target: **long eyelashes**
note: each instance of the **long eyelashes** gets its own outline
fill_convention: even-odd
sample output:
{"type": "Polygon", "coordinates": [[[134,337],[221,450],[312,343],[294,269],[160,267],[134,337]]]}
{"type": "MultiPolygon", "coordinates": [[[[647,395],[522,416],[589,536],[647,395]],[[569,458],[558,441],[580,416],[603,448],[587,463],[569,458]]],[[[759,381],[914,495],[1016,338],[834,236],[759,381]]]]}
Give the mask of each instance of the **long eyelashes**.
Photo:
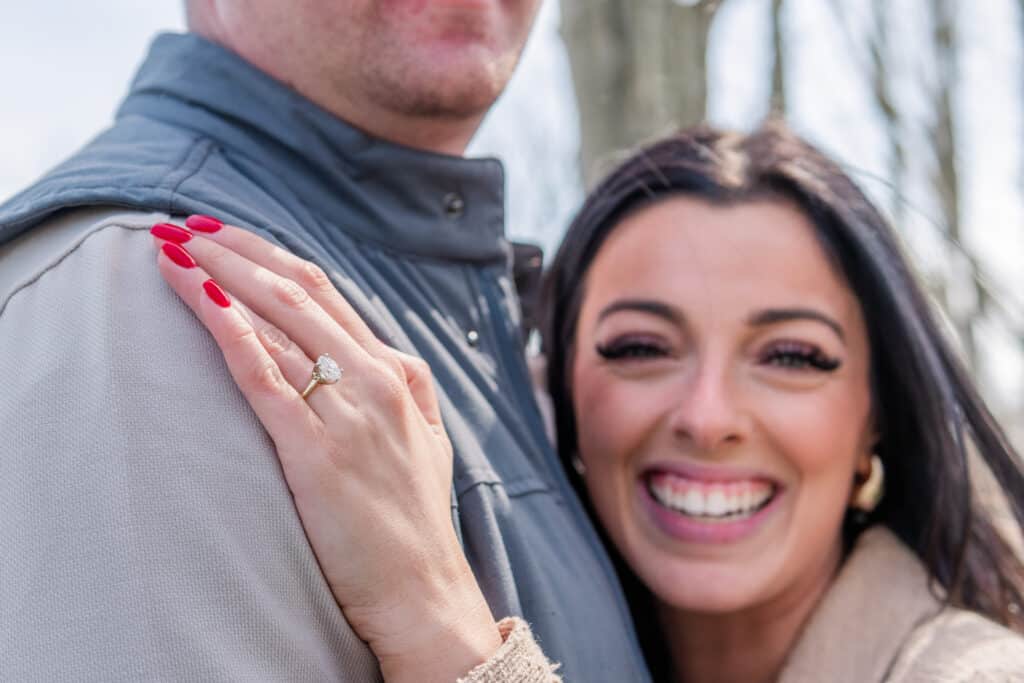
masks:
{"type": "Polygon", "coordinates": [[[667,349],[658,344],[645,340],[626,339],[614,341],[608,344],[597,343],[595,350],[598,355],[607,360],[656,358],[667,355],[667,349]]]}
{"type": "MultiPolygon", "coordinates": [[[[824,372],[833,372],[841,366],[841,360],[828,355],[814,345],[792,341],[784,341],[773,344],[759,355],[757,362],[787,370],[810,370],[824,372]]],[[[596,354],[609,361],[643,360],[661,358],[670,355],[670,349],[653,340],[632,338],[626,338],[606,343],[598,343],[595,347],[596,354]]]]}
{"type": "Polygon", "coordinates": [[[825,372],[833,372],[841,366],[841,360],[827,355],[815,346],[798,342],[781,342],[772,346],[761,355],[761,362],[777,366],[783,368],[796,370],[809,369],[825,372]]]}

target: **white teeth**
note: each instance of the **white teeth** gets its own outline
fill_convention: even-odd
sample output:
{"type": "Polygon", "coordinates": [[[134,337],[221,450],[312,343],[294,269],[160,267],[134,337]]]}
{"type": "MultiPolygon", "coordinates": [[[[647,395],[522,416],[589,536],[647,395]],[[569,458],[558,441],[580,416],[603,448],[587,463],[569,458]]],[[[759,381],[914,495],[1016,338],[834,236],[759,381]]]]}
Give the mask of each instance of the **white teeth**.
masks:
{"type": "Polygon", "coordinates": [[[728,508],[724,491],[714,487],[706,498],[706,504],[705,513],[711,516],[719,517],[725,514],[728,508]]]}
{"type": "Polygon", "coordinates": [[[681,505],[673,506],[678,510],[685,510],[689,514],[697,516],[702,516],[706,513],[704,496],[695,488],[690,488],[686,493],[681,505]]]}
{"type": "Polygon", "coordinates": [[[649,479],[649,490],[655,500],[662,505],[687,516],[709,519],[726,519],[733,520],[751,516],[766,504],[774,495],[774,487],[763,481],[732,482],[715,484],[701,483],[674,475],[658,474],[649,479]]]}

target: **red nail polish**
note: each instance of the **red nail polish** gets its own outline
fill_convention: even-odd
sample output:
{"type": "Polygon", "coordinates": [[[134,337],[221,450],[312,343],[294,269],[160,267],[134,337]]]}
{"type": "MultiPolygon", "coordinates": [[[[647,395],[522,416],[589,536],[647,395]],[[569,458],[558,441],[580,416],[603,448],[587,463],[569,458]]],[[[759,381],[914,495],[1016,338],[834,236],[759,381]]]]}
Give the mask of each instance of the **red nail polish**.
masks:
{"type": "Polygon", "coordinates": [[[184,248],[177,244],[172,242],[167,242],[162,245],[162,250],[166,256],[179,266],[187,269],[196,267],[197,263],[192,257],[184,248]]]}
{"type": "Polygon", "coordinates": [[[211,216],[201,215],[190,215],[186,220],[186,226],[193,230],[206,233],[213,233],[219,231],[223,226],[223,222],[211,216]]]}
{"type": "Polygon", "coordinates": [[[223,308],[226,308],[230,306],[230,300],[226,294],[212,278],[207,280],[203,284],[203,288],[210,299],[223,308]]]}
{"type": "Polygon", "coordinates": [[[193,236],[191,232],[179,226],[168,223],[159,223],[152,226],[150,231],[152,235],[158,238],[179,244],[182,244],[190,240],[193,236]]]}

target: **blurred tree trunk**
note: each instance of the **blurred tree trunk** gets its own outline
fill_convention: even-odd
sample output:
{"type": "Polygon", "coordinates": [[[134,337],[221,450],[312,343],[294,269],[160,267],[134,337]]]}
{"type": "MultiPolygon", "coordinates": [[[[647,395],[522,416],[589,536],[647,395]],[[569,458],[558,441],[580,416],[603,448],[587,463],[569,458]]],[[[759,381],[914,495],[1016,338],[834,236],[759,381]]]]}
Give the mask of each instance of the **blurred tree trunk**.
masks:
{"type": "Polygon", "coordinates": [[[606,167],[599,166],[613,154],[677,127],[702,121],[705,117],[707,93],[706,58],[709,28],[720,0],[699,0],[688,3],[670,0],[562,0],[562,30],[568,49],[581,120],[581,166],[588,187],[606,167]]]}
{"type": "Polygon", "coordinates": [[[785,74],[785,58],[782,19],[784,0],[772,0],[772,41],[774,60],[772,72],[772,78],[770,102],[770,117],[784,118],[786,111],[785,74]]]}
{"type": "Polygon", "coordinates": [[[889,69],[889,59],[894,48],[889,13],[891,3],[887,0],[872,0],[870,12],[871,20],[871,31],[862,39],[850,30],[851,21],[846,12],[850,7],[846,0],[831,0],[831,7],[839,28],[844,34],[851,58],[856,62],[871,90],[874,102],[882,119],[888,148],[889,166],[886,179],[890,186],[890,214],[897,230],[902,227],[904,215],[904,180],[907,168],[905,147],[903,143],[903,120],[892,87],[892,75],[889,69]]]}
{"type": "Polygon", "coordinates": [[[889,151],[889,165],[888,178],[891,189],[890,214],[896,226],[901,227],[905,216],[904,205],[904,181],[906,170],[906,151],[903,143],[902,126],[902,117],[893,96],[890,74],[887,67],[890,51],[893,47],[889,17],[887,13],[890,3],[886,0],[873,0],[873,30],[870,36],[868,48],[871,67],[872,89],[876,103],[885,123],[886,134],[889,151]]]}
{"type": "MultiPolygon", "coordinates": [[[[1018,40],[1020,44],[1024,44],[1024,0],[1018,0],[1018,15],[1017,15],[1019,31],[1018,32],[1018,40]]],[[[1020,165],[1020,171],[1019,175],[1021,183],[1021,188],[1024,189],[1024,160],[1021,160],[1020,165]]],[[[1022,339],[1022,344],[1024,344],[1024,339],[1022,339]]]]}
{"type": "Polygon", "coordinates": [[[949,256],[953,272],[950,281],[940,286],[939,297],[950,316],[963,346],[967,361],[973,369],[978,367],[978,351],[974,331],[975,326],[985,307],[987,293],[982,284],[978,263],[963,243],[960,196],[960,183],[957,165],[957,138],[954,109],[958,78],[958,50],[955,27],[956,0],[930,0],[933,48],[935,57],[936,75],[932,96],[934,117],[929,132],[935,151],[935,163],[931,177],[933,187],[943,213],[945,236],[950,241],[949,256]],[[950,286],[963,286],[969,289],[953,294],[950,286]]]}

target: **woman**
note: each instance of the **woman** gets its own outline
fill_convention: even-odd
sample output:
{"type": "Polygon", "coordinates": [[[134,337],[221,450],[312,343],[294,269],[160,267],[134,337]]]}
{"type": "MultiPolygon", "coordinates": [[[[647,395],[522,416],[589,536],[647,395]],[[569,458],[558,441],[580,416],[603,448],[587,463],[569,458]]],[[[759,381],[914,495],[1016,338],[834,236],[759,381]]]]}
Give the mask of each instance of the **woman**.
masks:
{"type": "MultiPolygon", "coordinates": [[[[623,163],[589,198],[568,233],[549,274],[546,290],[547,381],[554,404],[558,446],[615,552],[656,679],[687,681],[833,681],[1020,680],[1024,675],[1023,619],[1024,567],[973,494],[967,459],[972,451],[994,474],[1010,508],[1013,534],[1024,523],[1024,472],[945,340],[890,231],[875,209],[834,164],[777,125],[747,137],[697,128],[659,142],[623,163]]],[[[377,653],[387,680],[452,680],[479,663],[466,680],[547,680],[554,677],[520,621],[494,622],[459,549],[448,517],[450,454],[425,367],[382,346],[329,287],[308,292],[315,304],[268,321],[231,301],[198,267],[181,268],[180,246],[164,244],[160,270],[214,334],[239,385],[273,437],[306,530],[346,617],[377,653]],[[347,377],[336,389],[316,391],[304,402],[312,360],[302,350],[339,347],[347,377]],[[297,343],[281,345],[276,327],[297,343]],[[517,666],[532,667],[532,674],[508,673],[517,666]],[[368,547],[358,559],[343,550],[368,547]],[[347,455],[373,449],[373,459],[347,455]]],[[[263,267],[293,278],[304,265],[237,229],[188,243],[199,266],[217,266],[237,299],[249,304],[274,291],[263,267]]]]}

